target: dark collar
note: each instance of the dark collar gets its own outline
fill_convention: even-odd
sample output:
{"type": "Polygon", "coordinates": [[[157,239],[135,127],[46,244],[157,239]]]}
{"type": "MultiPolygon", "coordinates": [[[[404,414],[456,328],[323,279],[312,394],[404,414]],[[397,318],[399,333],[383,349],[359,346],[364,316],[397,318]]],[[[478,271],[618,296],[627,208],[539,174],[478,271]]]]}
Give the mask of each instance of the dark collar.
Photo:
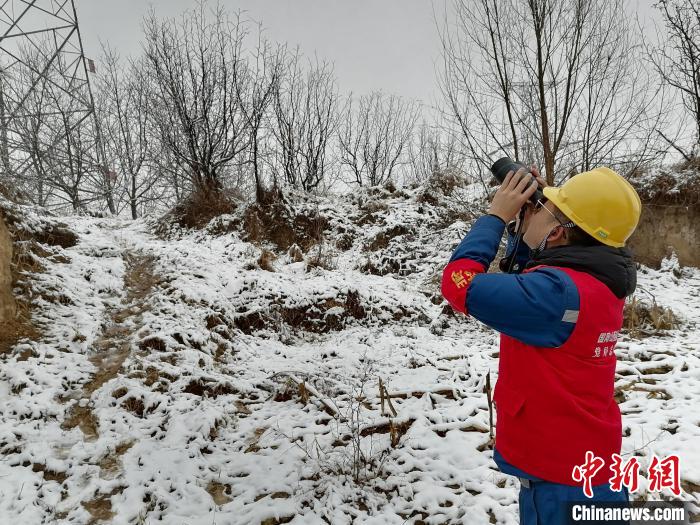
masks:
{"type": "Polygon", "coordinates": [[[636,265],[634,261],[632,252],[627,248],[616,248],[601,245],[597,246],[562,246],[546,249],[526,264],[526,269],[539,265],[558,266],[588,273],[606,285],[616,297],[623,298],[632,294],[636,287],[636,265]]]}

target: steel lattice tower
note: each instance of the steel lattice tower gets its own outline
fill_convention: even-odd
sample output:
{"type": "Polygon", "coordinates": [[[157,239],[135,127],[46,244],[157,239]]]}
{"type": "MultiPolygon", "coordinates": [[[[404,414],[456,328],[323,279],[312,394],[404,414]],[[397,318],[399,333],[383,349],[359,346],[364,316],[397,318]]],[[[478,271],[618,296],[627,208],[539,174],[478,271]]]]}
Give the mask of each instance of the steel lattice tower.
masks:
{"type": "Polygon", "coordinates": [[[49,151],[79,126],[94,126],[92,136],[99,165],[104,169],[104,165],[89,75],[95,72],[94,62],[85,58],[74,0],[0,0],[0,173],[13,175],[20,180],[40,155],[49,151]],[[43,132],[40,140],[36,141],[31,152],[27,150],[27,140],[20,140],[31,126],[46,125],[52,118],[61,120],[62,124],[43,132]]]}

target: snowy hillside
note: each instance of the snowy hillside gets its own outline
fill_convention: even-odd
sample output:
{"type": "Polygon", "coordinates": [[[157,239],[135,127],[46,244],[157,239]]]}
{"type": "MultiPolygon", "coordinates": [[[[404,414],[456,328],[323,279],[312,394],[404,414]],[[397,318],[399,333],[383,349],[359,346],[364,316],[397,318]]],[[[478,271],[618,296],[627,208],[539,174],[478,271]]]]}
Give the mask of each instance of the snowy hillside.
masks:
{"type": "MultiPolygon", "coordinates": [[[[328,200],[287,193],[284,201],[263,209],[243,206],[200,230],[182,230],[152,221],[73,217],[64,220],[79,239],[74,247],[42,245],[42,270],[27,277],[38,339],[17,344],[0,362],[0,516],[11,523],[186,523],[190,524],[365,523],[415,523],[516,524],[518,481],[497,471],[491,457],[486,383],[497,380],[498,334],[471,319],[454,316],[438,293],[442,266],[479,211],[478,188],[450,181],[433,189],[374,189],[328,200]]],[[[645,475],[649,456],[680,455],[683,498],[692,500],[700,513],[700,326],[700,271],[668,262],[659,270],[641,268],[636,301],[672,308],[678,320],[674,329],[658,330],[640,320],[618,343],[617,395],[623,411],[623,453],[640,457],[645,475]]],[[[643,490],[634,497],[652,497],[643,490]]]]}

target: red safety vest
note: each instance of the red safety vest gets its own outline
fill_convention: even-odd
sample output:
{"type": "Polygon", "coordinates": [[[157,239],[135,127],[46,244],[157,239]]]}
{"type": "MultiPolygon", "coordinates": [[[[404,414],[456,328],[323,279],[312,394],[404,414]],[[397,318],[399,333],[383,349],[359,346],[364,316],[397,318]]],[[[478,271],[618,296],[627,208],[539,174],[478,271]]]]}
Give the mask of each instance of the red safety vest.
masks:
{"type": "MultiPolygon", "coordinates": [[[[578,289],[580,304],[576,325],[569,339],[560,348],[544,348],[528,345],[502,334],[499,364],[499,375],[494,394],[497,411],[496,447],[506,461],[525,472],[548,481],[569,485],[583,485],[572,478],[573,467],[584,464],[588,450],[606,462],[592,479],[593,485],[607,483],[612,473],[609,468],[612,454],[621,452],[621,414],[614,397],[614,381],[616,358],[613,349],[623,322],[624,299],[617,298],[606,285],[586,273],[555,267],[570,276],[578,289]]],[[[575,320],[576,312],[566,311],[565,318],[575,320]]]]}

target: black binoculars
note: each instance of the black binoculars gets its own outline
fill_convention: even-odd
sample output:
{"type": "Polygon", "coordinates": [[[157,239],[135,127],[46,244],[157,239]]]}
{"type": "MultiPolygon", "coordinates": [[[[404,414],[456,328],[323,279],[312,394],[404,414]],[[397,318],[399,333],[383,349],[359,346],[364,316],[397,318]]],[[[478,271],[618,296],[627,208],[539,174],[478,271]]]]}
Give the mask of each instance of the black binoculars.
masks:
{"type": "MultiPolygon", "coordinates": [[[[494,177],[502,184],[505,178],[510,171],[516,172],[521,168],[526,170],[527,174],[524,176],[529,176],[532,181],[536,181],[535,180],[529,168],[523,164],[515,161],[508,157],[502,157],[495,162],[490,169],[494,177]]],[[[544,198],[542,191],[539,187],[529,199],[533,204],[535,204],[544,198]]]]}

